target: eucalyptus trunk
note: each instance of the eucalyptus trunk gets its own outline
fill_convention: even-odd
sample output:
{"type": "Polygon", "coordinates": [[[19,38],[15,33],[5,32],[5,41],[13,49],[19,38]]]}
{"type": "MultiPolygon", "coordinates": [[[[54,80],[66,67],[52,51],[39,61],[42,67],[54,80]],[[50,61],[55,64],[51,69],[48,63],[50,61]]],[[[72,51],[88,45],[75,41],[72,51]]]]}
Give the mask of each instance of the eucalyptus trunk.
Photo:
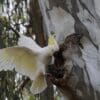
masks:
{"type": "MultiPolygon", "coordinates": [[[[64,66],[68,71],[66,75],[64,76],[68,77],[69,75],[68,81],[65,77],[66,80],[65,80],[61,82],[65,84],[64,86],[60,85],[56,85],[62,93],[65,98],[65,99],[74,100],[99,100],[100,98],[100,77],[99,79],[100,73],[100,49],[99,51],[100,43],[100,9],[99,4],[100,6],[100,0],[38,0],[40,5],[41,11],[43,17],[44,27],[45,32],[49,35],[52,31],[56,34],[56,38],[59,44],[65,43],[68,47],[67,49],[66,47],[62,53],[62,57],[63,55],[65,59],[65,63],[63,64],[63,68],[64,66]],[[69,41],[65,40],[68,42],[64,42],[65,38],[73,33],[77,33],[81,35],[83,35],[79,42],[81,43],[81,46],[77,44],[75,45],[71,44],[71,49],[68,43],[69,41]],[[71,51],[72,49],[72,53],[71,55],[71,51]],[[71,75],[68,74],[72,73],[71,74],[71,75]]],[[[71,42],[72,44],[72,40],[70,40],[71,42]]],[[[62,66],[62,65],[60,66],[61,68],[62,66]]]]}

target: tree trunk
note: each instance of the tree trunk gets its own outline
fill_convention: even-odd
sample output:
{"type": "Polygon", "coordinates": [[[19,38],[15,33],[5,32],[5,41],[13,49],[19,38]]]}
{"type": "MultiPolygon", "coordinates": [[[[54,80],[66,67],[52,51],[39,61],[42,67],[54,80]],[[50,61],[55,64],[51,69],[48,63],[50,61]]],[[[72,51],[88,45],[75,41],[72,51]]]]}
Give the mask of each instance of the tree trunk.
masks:
{"type": "MultiPolygon", "coordinates": [[[[62,67],[63,67],[68,70],[67,71],[64,76],[62,81],[58,84],[54,83],[58,87],[65,97],[65,100],[68,98],[70,99],[68,100],[99,100],[100,98],[100,77],[99,79],[100,73],[100,49],[99,51],[100,43],[100,9],[99,4],[100,6],[100,1],[98,0],[38,0],[41,10],[43,16],[44,28],[46,33],[47,31],[47,34],[50,34],[51,31],[55,32],[58,43],[63,45],[64,46],[60,49],[64,48],[62,52],[60,52],[65,61],[64,63],[59,66],[62,67]],[[74,33],[77,33],[81,35],[82,35],[80,41],[74,43],[73,40],[75,41],[75,38],[73,38],[70,35],[74,33]],[[69,39],[65,37],[69,36],[70,39],[69,39]],[[81,45],[81,46],[79,45],[80,43],[81,45]],[[64,83],[64,85],[61,84],[64,83]]],[[[57,59],[58,61],[57,57],[55,57],[55,61],[57,59]]],[[[59,62],[56,61],[56,63],[59,63],[59,62]]],[[[58,64],[54,65],[56,66],[58,64]]]]}
{"type": "MultiPolygon", "coordinates": [[[[29,25],[31,29],[32,27],[32,31],[31,35],[35,34],[36,36],[36,42],[42,47],[46,46],[47,44],[47,37],[45,33],[44,35],[43,24],[43,20],[40,10],[39,4],[37,0],[30,0],[30,8],[29,12],[30,18],[30,25],[29,25]]],[[[43,92],[44,93],[39,94],[40,98],[40,100],[54,100],[53,89],[53,87],[48,85],[47,89],[43,92]]]]}

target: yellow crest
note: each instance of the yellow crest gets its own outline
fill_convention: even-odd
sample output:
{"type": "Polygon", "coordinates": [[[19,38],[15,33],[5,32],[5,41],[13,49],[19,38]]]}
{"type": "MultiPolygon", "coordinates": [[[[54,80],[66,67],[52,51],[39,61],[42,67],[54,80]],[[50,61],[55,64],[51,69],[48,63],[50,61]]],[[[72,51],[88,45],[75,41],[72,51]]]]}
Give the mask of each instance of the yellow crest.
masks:
{"type": "Polygon", "coordinates": [[[55,41],[54,35],[50,35],[48,41],[48,45],[53,46],[56,44],[56,39],[55,41]]]}

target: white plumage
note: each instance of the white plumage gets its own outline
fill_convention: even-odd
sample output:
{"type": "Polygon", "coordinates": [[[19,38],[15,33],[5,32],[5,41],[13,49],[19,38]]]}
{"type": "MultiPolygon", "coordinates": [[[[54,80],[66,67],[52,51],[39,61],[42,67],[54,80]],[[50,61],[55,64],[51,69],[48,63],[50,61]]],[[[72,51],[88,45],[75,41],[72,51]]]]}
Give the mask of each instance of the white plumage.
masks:
{"type": "Polygon", "coordinates": [[[33,94],[36,94],[42,92],[47,86],[47,84],[45,78],[45,67],[48,63],[50,56],[52,56],[54,52],[58,50],[58,46],[53,36],[51,36],[49,37],[49,41],[48,46],[47,46],[43,48],[42,48],[38,45],[37,45],[35,41],[30,38],[23,35],[21,35],[18,42],[18,46],[5,48],[0,50],[0,70],[13,70],[11,69],[15,68],[15,70],[23,75],[24,75],[28,76],[32,81],[33,79],[33,85],[32,83],[31,90],[33,94]]]}

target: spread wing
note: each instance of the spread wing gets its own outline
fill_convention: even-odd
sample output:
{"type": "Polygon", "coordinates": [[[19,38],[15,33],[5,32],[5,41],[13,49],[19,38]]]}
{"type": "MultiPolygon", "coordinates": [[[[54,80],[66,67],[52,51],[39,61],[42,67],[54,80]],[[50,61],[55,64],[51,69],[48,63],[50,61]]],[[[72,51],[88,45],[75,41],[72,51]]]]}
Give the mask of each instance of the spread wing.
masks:
{"type": "Polygon", "coordinates": [[[26,75],[32,79],[33,81],[38,70],[39,69],[38,64],[36,58],[37,60],[37,55],[29,49],[25,47],[8,47],[10,48],[1,49],[0,52],[0,70],[12,70],[14,67],[16,71],[24,75],[26,75]]]}
{"type": "Polygon", "coordinates": [[[36,53],[40,51],[41,49],[41,47],[31,38],[24,35],[20,35],[20,37],[18,41],[18,45],[21,46],[22,46],[32,49],[32,51],[34,51],[36,53]]]}
{"type": "Polygon", "coordinates": [[[46,89],[47,85],[46,79],[43,73],[41,73],[41,72],[37,75],[36,80],[33,81],[30,89],[33,94],[37,94],[42,92],[46,89]]]}

